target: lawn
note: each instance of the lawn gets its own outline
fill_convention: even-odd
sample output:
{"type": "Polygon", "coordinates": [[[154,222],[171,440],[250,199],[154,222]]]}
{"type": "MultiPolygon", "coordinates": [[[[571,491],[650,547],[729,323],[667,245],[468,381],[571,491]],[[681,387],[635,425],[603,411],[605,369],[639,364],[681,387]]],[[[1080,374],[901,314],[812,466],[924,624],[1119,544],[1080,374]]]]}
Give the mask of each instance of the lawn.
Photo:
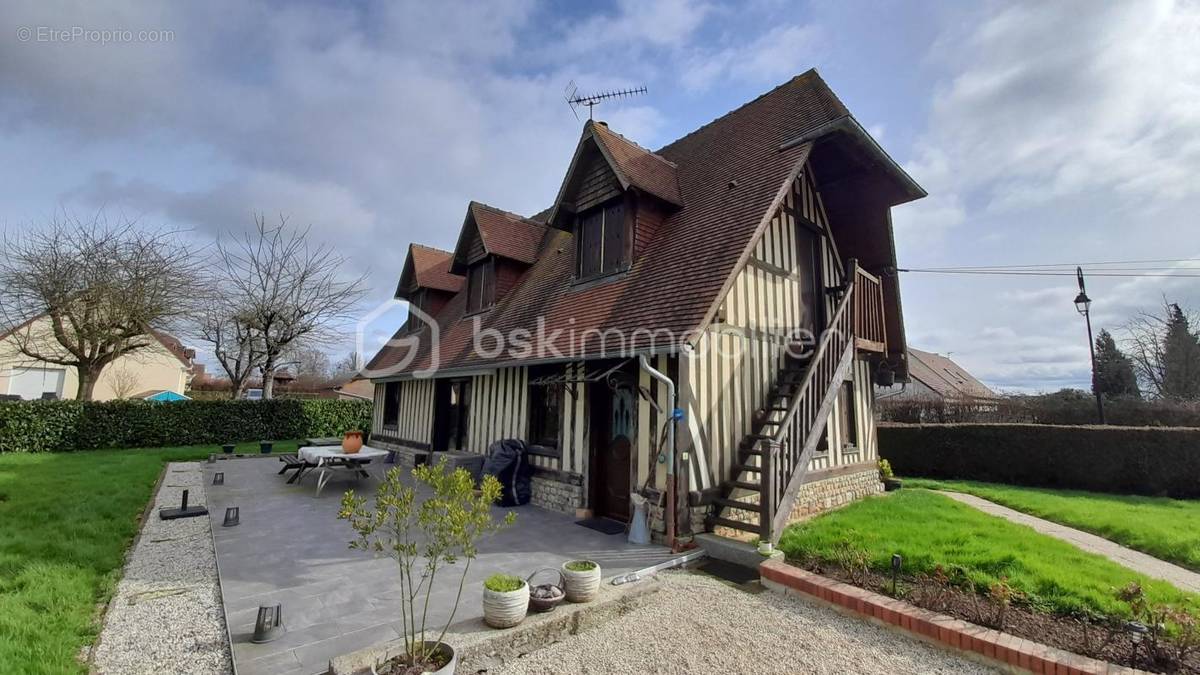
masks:
{"type": "Polygon", "coordinates": [[[1159,497],[1127,496],[1082,491],[1035,488],[969,481],[939,481],[923,479],[908,479],[905,486],[922,487],[972,494],[1022,512],[1092,533],[1128,547],[1200,572],[1200,500],[1181,500],[1159,497]]]}
{"type": "Polygon", "coordinates": [[[1035,607],[1058,613],[1071,613],[1083,610],[1118,616],[1127,616],[1127,608],[1113,598],[1113,590],[1135,580],[1142,584],[1150,600],[1175,604],[1194,598],[1163,582],[1154,581],[1111,562],[1028,528],[985,514],[942,495],[907,487],[899,493],[862,500],[845,508],[786,529],[779,544],[790,559],[836,561],[839,549],[848,541],[868,554],[872,570],[888,571],[893,552],[903,555],[903,575],[931,574],[938,564],[948,571],[959,566],[978,584],[989,584],[1006,575],[1012,587],[1026,593],[1035,607]]]}
{"type": "MultiPolygon", "coordinates": [[[[215,450],[212,446],[67,453],[0,454],[0,673],[73,673],[85,671],[76,659],[81,647],[93,641],[99,629],[96,605],[111,596],[120,575],[126,550],[138,528],[138,522],[165,462],[202,459],[215,450]]],[[[276,452],[295,451],[297,443],[288,442],[275,444],[276,452]]],[[[240,445],[237,452],[258,452],[257,443],[240,445]]]]}

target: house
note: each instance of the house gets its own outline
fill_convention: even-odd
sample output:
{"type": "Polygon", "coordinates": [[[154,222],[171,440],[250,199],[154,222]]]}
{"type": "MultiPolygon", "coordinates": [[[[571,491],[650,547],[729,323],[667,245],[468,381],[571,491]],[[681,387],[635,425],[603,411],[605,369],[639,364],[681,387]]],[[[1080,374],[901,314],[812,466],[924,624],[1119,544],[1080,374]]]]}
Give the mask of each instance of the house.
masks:
{"type": "Polygon", "coordinates": [[[477,201],[468,204],[453,251],[411,246],[395,294],[419,310],[363,370],[376,386],[372,444],[394,449],[406,461],[427,461],[429,453],[484,453],[496,439],[521,438],[530,445],[535,505],[626,521],[631,517],[631,492],[647,497],[653,533],[669,542],[684,531],[720,530],[774,541],[791,519],[879,490],[872,385],[878,373],[906,379],[905,345],[889,208],[926,194],[871,138],[815,71],[809,71],[657,151],[649,151],[600,122],[587,121],[551,208],[527,218],[477,201]]]}
{"type": "Polygon", "coordinates": [[[910,382],[876,389],[876,396],[881,399],[902,400],[916,399],[947,402],[985,402],[1000,399],[998,395],[947,356],[909,348],[908,353],[909,358],[908,367],[910,382]]]}
{"type": "MultiPolygon", "coordinates": [[[[102,370],[93,393],[93,400],[136,398],[139,392],[167,392],[183,395],[191,379],[195,352],[172,335],[152,330],[146,336],[147,346],[119,357],[102,370]]],[[[21,353],[17,346],[20,339],[37,340],[44,357],[63,350],[51,337],[49,317],[42,316],[0,336],[0,392],[14,398],[33,400],[49,398],[58,399],[73,399],[77,397],[78,377],[76,370],[71,367],[33,359],[21,353]]]]}

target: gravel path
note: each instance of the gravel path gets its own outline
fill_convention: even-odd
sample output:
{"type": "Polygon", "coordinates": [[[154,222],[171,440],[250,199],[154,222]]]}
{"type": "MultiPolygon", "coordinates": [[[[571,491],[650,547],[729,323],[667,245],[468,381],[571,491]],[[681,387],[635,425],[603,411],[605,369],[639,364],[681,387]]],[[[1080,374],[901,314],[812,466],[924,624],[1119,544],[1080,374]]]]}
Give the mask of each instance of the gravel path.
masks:
{"type": "Polygon", "coordinates": [[[202,466],[198,463],[170,463],[153,507],[131,554],[105,618],[105,623],[93,655],[95,672],[116,674],[153,673],[223,674],[231,672],[231,661],[220,597],[209,517],[164,521],[157,516],[158,508],[179,505],[182,489],[189,489],[191,504],[205,504],[202,466]]]}
{"type": "Polygon", "coordinates": [[[1021,512],[973,495],[948,491],[937,491],[942,495],[971,506],[985,513],[1005,519],[1011,522],[1028,526],[1039,532],[1067,542],[1082,550],[1101,555],[1118,564],[1152,578],[1161,579],[1187,592],[1200,593],[1200,574],[1171,563],[1123,546],[1102,537],[1021,512]]]}
{"type": "Polygon", "coordinates": [[[916,640],[820,606],[767,591],[752,595],[710,577],[686,573],[660,574],[665,587],[647,605],[596,630],[582,633],[533,653],[495,672],[503,675],[569,673],[675,673],[697,675],[712,673],[874,673],[885,675],[904,673],[992,673],[996,671],[916,640]]]}

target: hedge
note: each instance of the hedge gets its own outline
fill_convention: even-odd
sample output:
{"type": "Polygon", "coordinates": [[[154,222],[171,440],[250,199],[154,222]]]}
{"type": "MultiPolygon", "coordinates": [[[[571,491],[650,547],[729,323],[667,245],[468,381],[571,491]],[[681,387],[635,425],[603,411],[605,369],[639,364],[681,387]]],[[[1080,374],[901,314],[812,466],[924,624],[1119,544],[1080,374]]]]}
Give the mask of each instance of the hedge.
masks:
{"type": "Polygon", "coordinates": [[[930,425],[879,424],[879,452],[898,475],[931,478],[973,480],[1022,485],[1181,498],[1200,498],[1200,428],[1081,426],[1026,424],[954,424],[930,425]]]}
{"type": "Polygon", "coordinates": [[[78,401],[22,401],[0,402],[0,452],[35,452],[196,445],[340,435],[348,429],[369,429],[372,404],[367,401],[323,400],[248,400],[156,402],[134,401],[82,402],[78,401]]]}

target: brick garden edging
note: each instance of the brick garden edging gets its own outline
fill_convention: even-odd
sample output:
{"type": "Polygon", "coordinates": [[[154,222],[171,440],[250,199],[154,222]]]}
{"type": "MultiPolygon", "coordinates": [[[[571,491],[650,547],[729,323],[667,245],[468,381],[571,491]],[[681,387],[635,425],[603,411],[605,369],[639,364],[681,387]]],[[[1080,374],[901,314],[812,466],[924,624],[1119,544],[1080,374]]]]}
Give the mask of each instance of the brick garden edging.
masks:
{"type": "Polygon", "coordinates": [[[827,578],[790,565],[780,560],[769,560],[760,564],[759,571],[764,585],[773,590],[784,593],[801,594],[889,627],[900,629],[926,641],[938,643],[956,650],[973,653],[997,662],[1007,668],[1051,675],[1112,674],[1123,674],[1143,672],[1093,659],[1048,646],[917,607],[908,603],[827,578]]]}

